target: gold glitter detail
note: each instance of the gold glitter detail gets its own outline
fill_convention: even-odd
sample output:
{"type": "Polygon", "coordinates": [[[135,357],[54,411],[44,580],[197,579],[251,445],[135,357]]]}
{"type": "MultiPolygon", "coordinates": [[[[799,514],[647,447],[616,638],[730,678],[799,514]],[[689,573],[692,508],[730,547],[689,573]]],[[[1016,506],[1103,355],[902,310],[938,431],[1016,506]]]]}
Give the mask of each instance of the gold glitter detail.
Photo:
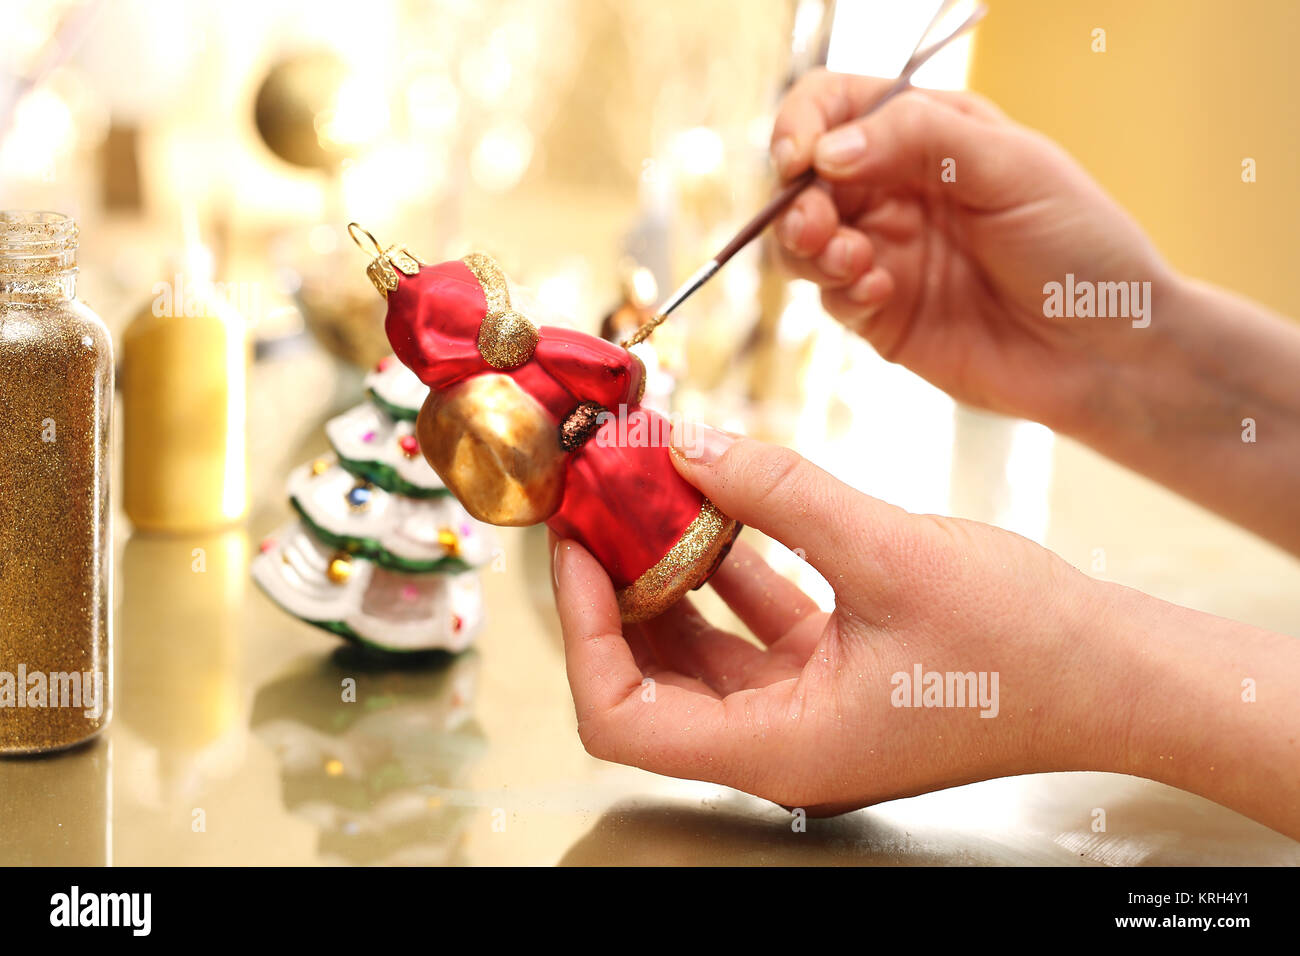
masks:
{"type": "Polygon", "coordinates": [[[641,376],[637,394],[635,401],[639,404],[643,400],[646,389],[647,381],[647,371],[643,360],[638,356],[633,353],[630,353],[635,360],[641,371],[641,376]]]}
{"type": "Polygon", "coordinates": [[[327,577],[334,584],[344,584],[350,579],[352,572],[352,565],[350,557],[340,552],[331,560],[327,570],[327,577]]]}
{"type": "Polygon", "coordinates": [[[508,370],[523,364],[531,358],[539,340],[537,330],[527,318],[512,309],[507,281],[504,274],[492,258],[482,253],[472,253],[461,260],[476,278],[483,290],[488,309],[481,325],[477,342],[478,350],[488,364],[499,370],[508,370]]]}
{"type": "Polygon", "coordinates": [[[311,474],[318,477],[326,472],[330,469],[332,462],[327,458],[318,458],[312,462],[311,469],[311,474]]]}
{"type": "Polygon", "coordinates": [[[460,555],[460,546],[459,539],[455,532],[449,529],[441,529],[438,533],[438,543],[443,548],[447,555],[454,557],[460,555]]]}
{"type": "Polygon", "coordinates": [[[66,748],[95,735],[109,722],[111,692],[109,460],[110,419],[114,392],[112,345],[106,328],[88,308],[72,299],[75,282],[75,224],[57,214],[0,213],[0,669],[16,699],[0,711],[0,753],[38,752],[66,748]],[[49,674],[88,674],[101,682],[100,716],[86,717],[87,706],[49,706],[55,695],[49,674]],[[32,702],[33,674],[46,675],[45,706],[16,707],[17,694],[32,702]],[[24,687],[17,684],[20,667],[28,674],[24,687]]]}
{"type": "Polygon", "coordinates": [[[487,302],[487,313],[510,311],[511,306],[508,285],[503,272],[491,257],[482,253],[472,253],[461,260],[473,274],[483,289],[487,302]]]}
{"type": "Polygon", "coordinates": [[[658,326],[664,322],[667,316],[662,314],[655,314],[652,318],[638,328],[632,336],[620,344],[623,348],[628,349],[639,344],[649,337],[658,326]]]}
{"type": "Polygon", "coordinates": [[[539,340],[538,332],[528,320],[518,313],[512,311],[500,312],[488,312],[481,325],[477,343],[480,353],[488,364],[499,370],[507,370],[523,364],[531,358],[539,340]]]}
{"type": "Polygon", "coordinates": [[[709,500],[705,499],[698,514],[667,554],[630,585],[616,593],[622,619],[626,624],[643,621],[661,614],[704,580],[713,569],[718,557],[730,542],[738,527],[736,522],[719,511],[709,500]]]}

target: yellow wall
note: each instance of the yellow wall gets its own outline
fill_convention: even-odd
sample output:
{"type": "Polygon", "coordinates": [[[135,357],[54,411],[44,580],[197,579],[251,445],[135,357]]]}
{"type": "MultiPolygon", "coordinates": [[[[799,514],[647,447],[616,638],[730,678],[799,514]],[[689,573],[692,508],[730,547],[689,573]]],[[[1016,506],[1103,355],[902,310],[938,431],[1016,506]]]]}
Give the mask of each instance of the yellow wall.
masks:
{"type": "Polygon", "coordinates": [[[1185,272],[1222,284],[1300,319],[1300,107],[1300,0],[987,0],[992,11],[978,30],[970,86],[998,102],[1011,116],[1050,135],[1067,147],[1144,225],[1169,261],[1185,272]],[[1257,182],[1248,186],[1240,180],[1243,156],[1257,160],[1257,182]],[[1092,53],[1092,29],[1106,29],[1107,52],[1092,53]]]}

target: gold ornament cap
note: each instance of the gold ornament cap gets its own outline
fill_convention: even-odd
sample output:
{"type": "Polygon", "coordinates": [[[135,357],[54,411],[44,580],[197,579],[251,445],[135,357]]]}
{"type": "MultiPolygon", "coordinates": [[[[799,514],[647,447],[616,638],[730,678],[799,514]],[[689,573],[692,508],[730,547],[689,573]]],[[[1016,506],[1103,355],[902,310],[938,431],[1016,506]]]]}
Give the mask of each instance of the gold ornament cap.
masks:
{"type": "Polygon", "coordinates": [[[399,243],[383,248],[372,234],[354,221],[348,224],[348,233],[359,248],[373,256],[366,270],[367,276],[380,294],[386,296],[398,288],[399,280],[398,273],[408,276],[416,275],[424,263],[404,246],[399,243]],[[371,248],[367,249],[367,241],[371,248]]]}

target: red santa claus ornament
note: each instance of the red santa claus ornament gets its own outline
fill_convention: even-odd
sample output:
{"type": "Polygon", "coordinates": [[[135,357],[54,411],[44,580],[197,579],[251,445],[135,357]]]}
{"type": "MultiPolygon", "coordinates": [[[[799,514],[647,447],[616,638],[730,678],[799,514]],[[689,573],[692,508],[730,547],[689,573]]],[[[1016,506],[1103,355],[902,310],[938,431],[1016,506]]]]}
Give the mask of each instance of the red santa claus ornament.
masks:
{"type": "Polygon", "coordinates": [[[367,275],[387,301],[386,334],[395,353],[430,389],[416,423],[420,449],[440,478],[475,518],[496,525],[522,526],[543,522],[560,537],[578,542],[598,559],[614,583],[623,620],[632,623],[658,615],[707,579],[725,555],[740,528],[679,475],[669,457],[667,420],[641,405],[645,368],[632,352],[596,337],[561,327],[533,324],[528,314],[535,309],[488,255],[476,254],[430,267],[399,245],[384,248],[354,222],[348,230],[364,251],[363,237],[372,247],[367,275]]]}

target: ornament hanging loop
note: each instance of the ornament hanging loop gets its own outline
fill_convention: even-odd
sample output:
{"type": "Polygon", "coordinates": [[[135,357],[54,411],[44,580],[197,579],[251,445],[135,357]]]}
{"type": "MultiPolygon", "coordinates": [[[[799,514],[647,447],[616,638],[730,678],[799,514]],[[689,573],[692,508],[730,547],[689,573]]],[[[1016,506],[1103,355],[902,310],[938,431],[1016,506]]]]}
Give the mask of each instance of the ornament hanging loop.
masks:
{"type": "Polygon", "coordinates": [[[358,247],[369,255],[380,257],[383,253],[383,248],[371,233],[356,222],[350,222],[347,227],[348,233],[358,247]],[[368,249],[363,241],[363,237],[368,240],[373,249],[368,249]]]}
{"type": "Polygon", "coordinates": [[[369,231],[352,221],[346,229],[357,246],[372,259],[366,269],[367,276],[378,292],[385,297],[399,286],[399,273],[409,277],[417,274],[424,263],[404,246],[399,244],[384,248],[369,231]],[[367,241],[372,248],[367,248],[367,241]]]}

